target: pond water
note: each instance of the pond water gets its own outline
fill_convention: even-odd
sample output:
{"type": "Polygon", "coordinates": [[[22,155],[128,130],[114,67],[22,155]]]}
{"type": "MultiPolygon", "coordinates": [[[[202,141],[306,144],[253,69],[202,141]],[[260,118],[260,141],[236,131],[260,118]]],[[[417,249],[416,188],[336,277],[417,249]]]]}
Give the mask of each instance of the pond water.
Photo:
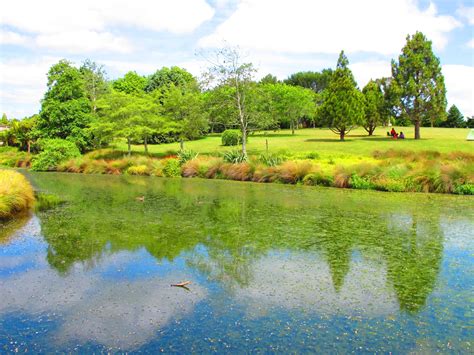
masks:
{"type": "Polygon", "coordinates": [[[336,352],[472,352],[473,343],[474,237],[474,200],[470,197],[415,194],[396,194],[296,186],[271,185],[191,179],[174,179],[41,173],[28,173],[28,177],[38,190],[60,195],[66,202],[59,207],[0,226],[0,352],[26,351],[35,352],[157,352],[336,352]],[[169,285],[191,280],[187,289],[169,285]]]}

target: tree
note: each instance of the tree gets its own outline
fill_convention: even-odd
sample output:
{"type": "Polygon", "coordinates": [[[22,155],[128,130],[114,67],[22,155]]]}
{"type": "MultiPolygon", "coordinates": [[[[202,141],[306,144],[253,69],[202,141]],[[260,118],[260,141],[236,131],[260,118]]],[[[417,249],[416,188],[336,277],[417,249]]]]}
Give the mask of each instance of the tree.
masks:
{"type": "Polygon", "coordinates": [[[472,117],[467,117],[466,126],[468,128],[474,128],[474,116],[470,116],[472,117]]]}
{"type": "Polygon", "coordinates": [[[348,61],[342,50],[338,60],[337,68],[332,76],[331,80],[327,89],[324,94],[324,100],[318,111],[318,118],[331,129],[335,133],[339,134],[341,142],[347,133],[351,131],[354,127],[363,123],[364,115],[364,95],[357,89],[355,81],[351,72],[348,66],[348,61]]]}
{"type": "Polygon", "coordinates": [[[211,133],[216,132],[221,132],[231,127],[235,126],[235,117],[238,117],[238,112],[235,104],[233,100],[228,98],[233,98],[233,92],[232,88],[226,85],[222,85],[214,88],[203,93],[203,101],[204,109],[208,117],[211,133]]]}
{"type": "Polygon", "coordinates": [[[267,87],[271,94],[272,104],[272,113],[276,115],[277,120],[287,120],[294,135],[295,129],[299,125],[299,121],[302,117],[313,118],[316,110],[315,101],[315,93],[309,89],[285,84],[267,84],[267,87]]]}
{"type": "Polygon", "coordinates": [[[310,89],[317,93],[320,93],[327,88],[331,79],[333,73],[333,69],[324,69],[320,72],[311,72],[313,71],[298,72],[291,75],[284,81],[287,85],[299,86],[310,89]]]}
{"type": "Polygon", "coordinates": [[[0,125],[6,125],[4,126],[8,125],[9,121],[5,112],[4,114],[3,112],[2,117],[0,120],[0,125]]]}
{"type": "Polygon", "coordinates": [[[37,137],[37,132],[35,129],[38,117],[38,115],[34,115],[30,117],[20,120],[16,120],[12,122],[11,131],[20,147],[20,149],[25,150],[29,153],[31,152],[31,144],[37,137]]]}
{"type": "Polygon", "coordinates": [[[125,74],[123,78],[119,78],[112,83],[112,86],[116,91],[121,92],[128,94],[136,94],[141,93],[144,91],[147,84],[147,80],[145,77],[138,75],[135,71],[130,71],[125,74]]]}
{"type": "Polygon", "coordinates": [[[247,156],[246,146],[247,136],[250,130],[260,128],[266,125],[269,116],[259,109],[263,102],[253,95],[262,94],[262,91],[257,87],[253,81],[255,70],[252,63],[246,63],[242,61],[242,55],[237,47],[225,47],[214,51],[214,58],[210,59],[211,65],[206,76],[208,85],[221,86],[227,85],[232,89],[228,92],[230,96],[226,97],[226,100],[232,100],[237,112],[237,123],[242,134],[242,154],[247,156]]]}
{"type": "Polygon", "coordinates": [[[71,139],[82,150],[86,149],[90,142],[85,129],[91,121],[91,103],[87,96],[84,80],[79,70],[66,60],[62,60],[51,67],[48,73],[47,92],[45,93],[40,114],[38,120],[38,127],[39,135],[44,138],[52,138],[71,139]]]}
{"type": "Polygon", "coordinates": [[[170,67],[172,68],[164,67],[158,70],[148,78],[148,81],[144,91],[151,92],[159,88],[165,88],[173,84],[176,87],[186,87],[197,86],[197,82],[193,75],[186,70],[176,66],[170,67]]]}
{"type": "Polygon", "coordinates": [[[382,90],[380,86],[376,81],[370,80],[368,84],[364,87],[362,91],[364,95],[365,99],[365,117],[363,125],[364,129],[367,131],[369,136],[372,136],[375,129],[382,121],[382,116],[384,108],[384,96],[382,90]]]}
{"type": "Polygon", "coordinates": [[[415,139],[420,139],[420,126],[424,119],[429,119],[432,123],[439,119],[443,120],[445,116],[446,106],[446,91],[439,59],[433,54],[431,42],[421,32],[417,32],[412,36],[407,36],[407,42],[398,59],[398,63],[392,60],[392,75],[394,80],[395,88],[399,98],[399,107],[403,114],[406,114],[415,127],[415,139]]]}
{"type": "Polygon", "coordinates": [[[106,78],[106,73],[104,69],[103,65],[99,65],[87,58],[83,63],[79,70],[83,78],[84,82],[85,90],[88,97],[92,104],[92,109],[94,113],[96,110],[96,101],[100,96],[105,94],[108,90],[108,86],[106,78]]]}
{"type": "Polygon", "coordinates": [[[262,84],[275,84],[279,82],[279,81],[276,76],[275,76],[271,74],[267,74],[267,75],[260,79],[259,83],[262,84]]]}
{"type": "Polygon", "coordinates": [[[128,155],[131,155],[131,144],[133,139],[143,139],[145,153],[148,153],[148,141],[155,131],[163,123],[163,118],[160,114],[160,106],[154,101],[152,97],[144,93],[137,95],[127,94],[123,92],[112,90],[108,95],[98,102],[98,115],[102,118],[101,125],[95,127],[107,133],[112,123],[113,127],[113,132],[116,137],[122,137],[127,139],[128,151],[128,155]]]}
{"type": "MultiPolygon", "coordinates": [[[[202,136],[208,128],[208,122],[204,107],[202,94],[197,90],[193,90],[192,88],[178,87],[172,84],[164,88],[160,96],[159,100],[162,104],[162,114],[171,121],[176,122],[181,128],[181,138],[190,139],[195,139],[202,136]]],[[[193,85],[192,83],[187,85],[193,85]]]]}
{"type": "Polygon", "coordinates": [[[465,128],[466,126],[466,121],[464,121],[464,118],[462,114],[459,110],[455,105],[452,105],[449,109],[447,115],[447,119],[441,125],[442,127],[461,128],[465,128]]]}

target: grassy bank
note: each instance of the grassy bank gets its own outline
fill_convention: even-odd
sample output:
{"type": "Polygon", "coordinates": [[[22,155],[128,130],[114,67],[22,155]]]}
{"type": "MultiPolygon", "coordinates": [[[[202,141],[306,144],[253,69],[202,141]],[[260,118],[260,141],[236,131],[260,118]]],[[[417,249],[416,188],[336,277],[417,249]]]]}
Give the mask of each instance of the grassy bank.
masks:
{"type": "MultiPolygon", "coordinates": [[[[383,135],[368,137],[361,129],[353,131],[344,142],[339,142],[332,132],[324,129],[311,129],[299,130],[294,136],[285,131],[253,135],[249,139],[249,160],[240,161],[237,147],[225,147],[221,145],[219,136],[210,136],[200,140],[185,143],[185,151],[180,153],[178,143],[150,146],[150,155],[146,156],[135,147],[132,156],[128,157],[120,143],[113,149],[101,149],[61,163],[56,167],[56,171],[92,174],[119,174],[173,177],[193,177],[247,181],[330,186],[334,187],[404,192],[431,192],[474,195],[474,165],[473,142],[465,141],[466,129],[423,128],[423,140],[394,140],[383,135]]],[[[7,160],[11,166],[28,166],[32,157],[7,149],[3,154],[0,149],[0,164],[7,160]]],[[[409,128],[395,128],[404,131],[410,137],[409,128]]]]}
{"type": "Polygon", "coordinates": [[[417,152],[402,150],[374,151],[370,157],[362,159],[341,159],[337,162],[330,159],[321,158],[316,154],[301,155],[301,157],[265,154],[257,156],[250,156],[249,161],[229,161],[230,154],[222,156],[197,155],[188,151],[183,154],[162,159],[136,156],[111,159],[117,152],[110,150],[95,151],[83,157],[70,160],[59,165],[56,170],[64,172],[95,174],[119,174],[176,177],[222,179],[268,183],[275,183],[317,185],[344,188],[369,189],[384,191],[449,193],[474,195],[474,154],[461,152],[441,153],[434,151],[417,152]]]}
{"type": "Polygon", "coordinates": [[[34,200],[34,195],[33,188],[25,177],[21,174],[17,172],[8,170],[0,170],[0,219],[5,219],[10,218],[19,213],[29,210],[33,204],[34,200]]]}

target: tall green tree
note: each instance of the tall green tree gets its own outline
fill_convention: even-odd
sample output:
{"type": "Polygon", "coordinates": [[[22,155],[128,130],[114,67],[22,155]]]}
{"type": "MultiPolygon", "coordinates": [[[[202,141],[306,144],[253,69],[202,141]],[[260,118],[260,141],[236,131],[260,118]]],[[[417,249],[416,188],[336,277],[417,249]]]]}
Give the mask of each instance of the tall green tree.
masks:
{"type": "Polygon", "coordinates": [[[293,135],[295,133],[295,129],[299,126],[300,119],[304,117],[311,119],[313,119],[316,111],[315,100],[315,94],[312,90],[301,87],[279,83],[281,84],[267,84],[267,87],[271,94],[272,103],[271,106],[271,112],[276,115],[277,121],[288,120],[293,135]]]}
{"type": "Polygon", "coordinates": [[[320,93],[327,88],[331,79],[333,73],[333,69],[324,69],[320,72],[307,71],[303,72],[298,72],[291,75],[284,81],[287,85],[299,86],[310,89],[317,93],[320,93]]]}
{"type": "Polygon", "coordinates": [[[19,120],[12,121],[12,125],[10,129],[16,140],[21,150],[26,150],[29,154],[31,151],[31,145],[33,141],[37,138],[38,132],[35,128],[38,120],[38,115],[33,115],[33,116],[19,120]]]}
{"type": "Polygon", "coordinates": [[[421,32],[417,32],[412,36],[407,36],[407,43],[403,48],[397,62],[392,59],[392,74],[399,99],[399,107],[403,114],[407,115],[415,127],[415,139],[421,139],[420,126],[423,120],[428,120],[433,123],[437,120],[444,120],[446,113],[446,92],[444,80],[439,59],[433,54],[431,42],[421,32]]]}
{"type": "Polygon", "coordinates": [[[279,81],[277,77],[269,73],[267,75],[260,79],[259,83],[262,84],[275,84],[279,82],[279,81]]]}
{"type": "Polygon", "coordinates": [[[98,102],[98,113],[102,121],[101,125],[96,127],[106,132],[112,124],[114,137],[121,137],[127,139],[128,151],[129,156],[131,153],[131,145],[133,140],[143,140],[145,153],[148,153],[148,142],[150,138],[163,122],[163,118],[160,114],[160,106],[154,101],[152,97],[144,93],[137,95],[127,94],[123,92],[113,90],[98,102]]]}
{"type": "Polygon", "coordinates": [[[0,125],[8,125],[9,121],[7,117],[6,113],[3,113],[1,118],[0,121],[0,125]]]}
{"type": "Polygon", "coordinates": [[[145,89],[148,82],[146,78],[138,74],[134,71],[129,71],[123,77],[116,80],[111,84],[114,90],[128,94],[138,94],[144,92],[145,89]]]}
{"type": "Polygon", "coordinates": [[[165,88],[173,84],[176,87],[184,87],[188,88],[192,86],[197,86],[197,81],[193,75],[186,70],[176,66],[170,67],[172,68],[164,67],[158,70],[148,78],[148,81],[144,91],[151,92],[157,89],[161,88],[165,88]]]}
{"type": "Polygon", "coordinates": [[[455,105],[452,105],[449,109],[447,115],[447,119],[440,125],[443,127],[459,128],[463,128],[467,127],[466,122],[462,114],[459,110],[455,105]]]}
{"type": "Polygon", "coordinates": [[[106,77],[106,73],[103,65],[100,65],[94,62],[87,58],[79,69],[84,81],[85,90],[88,97],[92,104],[92,109],[94,113],[97,108],[96,102],[99,97],[105,94],[108,90],[108,85],[106,77]]]}
{"type": "Polygon", "coordinates": [[[382,90],[380,86],[376,81],[370,80],[368,84],[364,87],[362,91],[364,95],[365,99],[365,109],[364,107],[365,116],[363,124],[364,129],[367,131],[369,136],[372,136],[374,131],[377,126],[381,124],[384,107],[385,102],[384,97],[382,90]]]}
{"type": "Polygon", "coordinates": [[[91,103],[86,93],[84,80],[79,70],[66,60],[62,60],[51,67],[48,73],[47,90],[42,101],[41,111],[38,120],[38,130],[41,137],[48,138],[55,138],[68,139],[74,142],[81,150],[85,150],[89,145],[89,138],[85,129],[91,121],[91,103]]]}
{"type": "Polygon", "coordinates": [[[328,126],[333,132],[338,134],[342,142],[345,138],[345,135],[357,126],[362,124],[364,120],[364,109],[365,103],[364,95],[359,91],[357,87],[351,71],[348,67],[348,60],[342,51],[338,59],[337,68],[334,73],[327,89],[324,94],[324,100],[322,104],[318,109],[318,117],[322,123],[328,126]]]}
{"type": "MultiPolygon", "coordinates": [[[[163,89],[159,99],[162,105],[162,115],[169,120],[177,123],[181,128],[181,139],[196,139],[202,136],[208,129],[208,119],[204,107],[203,95],[199,91],[191,88],[186,89],[184,86],[178,87],[172,84],[163,89]]],[[[190,82],[189,86],[194,86],[194,84],[190,82]]]]}

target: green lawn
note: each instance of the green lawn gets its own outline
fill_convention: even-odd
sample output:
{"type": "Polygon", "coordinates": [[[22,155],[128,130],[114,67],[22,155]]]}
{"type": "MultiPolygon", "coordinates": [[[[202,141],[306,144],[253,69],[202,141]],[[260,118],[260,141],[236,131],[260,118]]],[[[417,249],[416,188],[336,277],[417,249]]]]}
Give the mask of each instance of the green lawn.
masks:
{"type": "MultiPolygon", "coordinates": [[[[291,135],[291,131],[287,130],[262,132],[251,135],[248,142],[248,154],[257,154],[265,152],[267,139],[270,153],[280,153],[284,152],[288,154],[312,152],[317,152],[321,157],[348,158],[356,156],[370,156],[374,150],[400,149],[417,151],[426,150],[432,150],[442,152],[460,151],[467,152],[474,152],[474,142],[465,140],[470,129],[434,128],[421,128],[422,139],[417,141],[413,139],[414,133],[413,127],[394,127],[398,132],[403,131],[408,139],[402,140],[393,140],[386,136],[387,128],[381,127],[376,130],[375,135],[370,138],[362,127],[349,133],[345,142],[340,142],[337,135],[326,129],[305,129],[297,130],[295,135],[291,135]]],[[[229,150],[234,148],[222,146],[220,136],[212,135],[196,141],[185,142],[185,149],[195,151],[205,155],[229,150]]],[[[179,142],[170,144],[154,145],[149,146],[150,153],[162,154],[167,152],[179,150],[179,142]]],[[[128,149],[124,141],[116,144],[116,148],[124,151],[128,149]]],[[[141,153],[144,149],[142,145],[135,145],[132,149],[141,153]]]]}

